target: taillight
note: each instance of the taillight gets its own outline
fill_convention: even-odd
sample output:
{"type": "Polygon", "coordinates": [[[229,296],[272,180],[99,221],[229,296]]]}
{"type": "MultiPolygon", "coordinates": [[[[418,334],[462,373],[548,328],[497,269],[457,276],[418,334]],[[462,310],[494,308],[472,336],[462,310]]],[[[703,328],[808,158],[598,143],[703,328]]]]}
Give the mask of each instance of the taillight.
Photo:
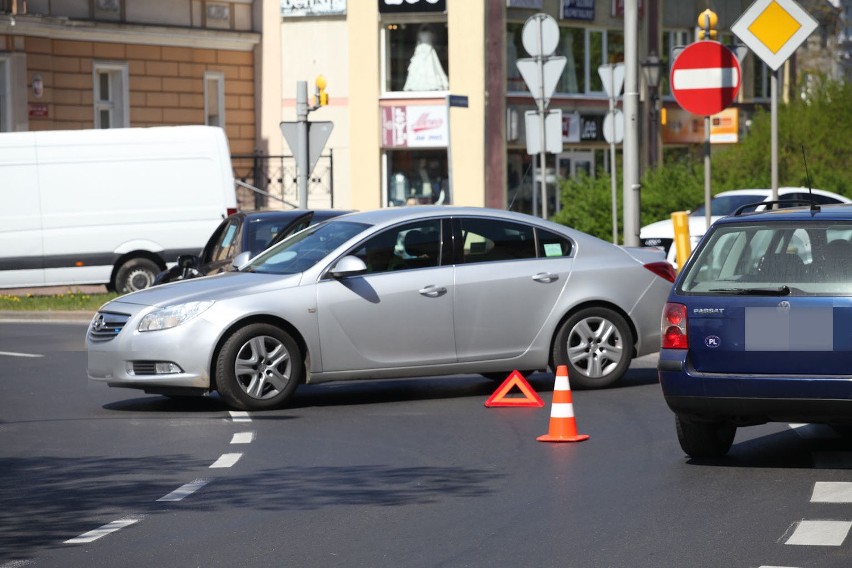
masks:
{"type": "Polygon", "coordinates": [[[688,349],[687,316],[686,306],[676,303],[667,303],[664,308],[662,315],[661,327],[662,335],[662,348],[667,349],[688,349]]]}
{"type": "Polygon", "coordinates": [[[659,262],[654,262],[642,265],[647,269],[670,282],[674,282],[676,277],[676,273],[673,267],[670,263],[663,261],[659,262]]]}

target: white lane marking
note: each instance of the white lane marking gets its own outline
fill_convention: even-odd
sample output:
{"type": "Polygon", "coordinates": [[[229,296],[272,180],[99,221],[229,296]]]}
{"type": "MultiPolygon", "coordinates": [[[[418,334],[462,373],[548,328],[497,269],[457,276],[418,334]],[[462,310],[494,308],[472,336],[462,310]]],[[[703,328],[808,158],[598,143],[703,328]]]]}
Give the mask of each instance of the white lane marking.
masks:
{"type": "Polygon", "coordinates": [[[255,434],[254,432],[243,432],[234,434],[230,443],[233,444],[246,444],[250,443],[254,440],[255,434]]]}
{"type": "Polygon", "coordinates": [[[239,453],[230,453],[221,455],[209,468],[227,468],[231,467],[239,461],[243,454],[239,453]]]}
{"type": "Polygon", "coordinates": [[[34,354],[18,352],[8,352],[0,351],[0,356],[20,357],[27,358],[41,358],[45,356],[42,354],[34,354]]]}
{"type": "Polygon", "coordinates": [[[243,411],[230,411],[231,418],[233,422],[251,422],[251,418],[247,412],[243,411]]]}
{"type": "Polygon", "coordinates": [[[803,520],[798,523],[790,538],[784,543],[790,545],[831,546],[840,546],[846,538],[850,529],[852,526],[852,522],[848,521],[816,520],[803,520]]]}
{"type": "Polygon", "coordinates": [[[200,478],[182,486],[157,500],[159,502],[173,502],[180,501],[205,486],[210,480],[200,478]]]}
{"type": "Polygon", "coordinates": [[[3,564],[0,564],[0,568],[20,568],[28,565],[33,563],[33,560],[14,560],[3,564]]]}
{"type": "Polygon", "coordinates": [[[852,503],[852,482],[816,482],[812,493],[811,502],[816,503],[852,503]]]}
{"type": "Polygon", "coordinates": [[[90,543],[107,535],[138,522],[141,519],[135,518],[125,518],[107,524],[97,529],[90,531],[79,536],[65,541],[66,544],[71,544],[90,543]]]}
{"type": "Polygon", "coordinates": [[[820,469],[852,469],[852,452],[832,451],[834,452],[814,452],[812,453],[814,467],[820,469]]]}

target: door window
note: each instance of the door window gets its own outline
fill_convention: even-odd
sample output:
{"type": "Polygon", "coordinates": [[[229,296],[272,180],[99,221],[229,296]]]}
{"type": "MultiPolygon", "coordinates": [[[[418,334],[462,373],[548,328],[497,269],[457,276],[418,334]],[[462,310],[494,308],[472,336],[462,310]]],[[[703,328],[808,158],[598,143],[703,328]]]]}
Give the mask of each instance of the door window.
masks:
{"type": "Polygon", "coordinates": [[[533,228],[522,224],[504,221],[496,221],[492,219],[468,218],[462,218],[460,224],[463,245],[462,254],[462,262],[466,264],[491,261],[536,258],[536,247],[533,228]]]}
{"type": "Polygon", "coordinates": [[[435,219],[408,224],[386,230],[372,237],[352,253],[362,259],[367,266],[367,273],[371,274],[410,269],[434,267],[441,265],[441,249],[442,237],[440,220],[435,219]]]}

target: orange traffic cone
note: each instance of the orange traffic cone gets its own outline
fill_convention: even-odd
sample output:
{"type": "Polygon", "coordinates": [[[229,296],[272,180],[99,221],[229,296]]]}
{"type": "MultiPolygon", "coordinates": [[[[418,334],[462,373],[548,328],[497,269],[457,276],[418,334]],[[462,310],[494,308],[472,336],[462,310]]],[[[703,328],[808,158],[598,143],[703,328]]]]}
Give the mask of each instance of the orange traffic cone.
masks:
{"type": "Polygon", "coordinates": [[[567,366],[561,365],[557,367],[549,428],[548,434],[540,436],[536,440],[543,442],[576,442],[586,440],[590,436],[583,434],[578,434],[574,414],[572,396],[569,383],[567,366]]]}

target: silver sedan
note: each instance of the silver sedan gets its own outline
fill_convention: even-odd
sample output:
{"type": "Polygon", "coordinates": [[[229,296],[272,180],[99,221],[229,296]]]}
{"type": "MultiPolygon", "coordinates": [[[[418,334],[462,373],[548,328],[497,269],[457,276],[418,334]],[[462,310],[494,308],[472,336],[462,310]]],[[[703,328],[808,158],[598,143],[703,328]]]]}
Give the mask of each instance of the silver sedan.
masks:
{"type": "Polygon", "coordinates": [[[86,337],[89,379],[175,397],[216,391],[232,408],[257,410],[281,407],[291,400],[298,384],[337,380],[446,375],[477,373],[502,380],[510,370],[535,371],[567,364],[573,385],[589,388],[609,386],[621,378],[634,358],[660,349],[660,316],[675,274],[657,249],[624,249],[567,227],[523,214],[481,208],[426,206],[386,209],[345,215],[306,229],[249,260],[238,271],[159,286],[122,296],[102,306],[91,322],[86,337]]]}

